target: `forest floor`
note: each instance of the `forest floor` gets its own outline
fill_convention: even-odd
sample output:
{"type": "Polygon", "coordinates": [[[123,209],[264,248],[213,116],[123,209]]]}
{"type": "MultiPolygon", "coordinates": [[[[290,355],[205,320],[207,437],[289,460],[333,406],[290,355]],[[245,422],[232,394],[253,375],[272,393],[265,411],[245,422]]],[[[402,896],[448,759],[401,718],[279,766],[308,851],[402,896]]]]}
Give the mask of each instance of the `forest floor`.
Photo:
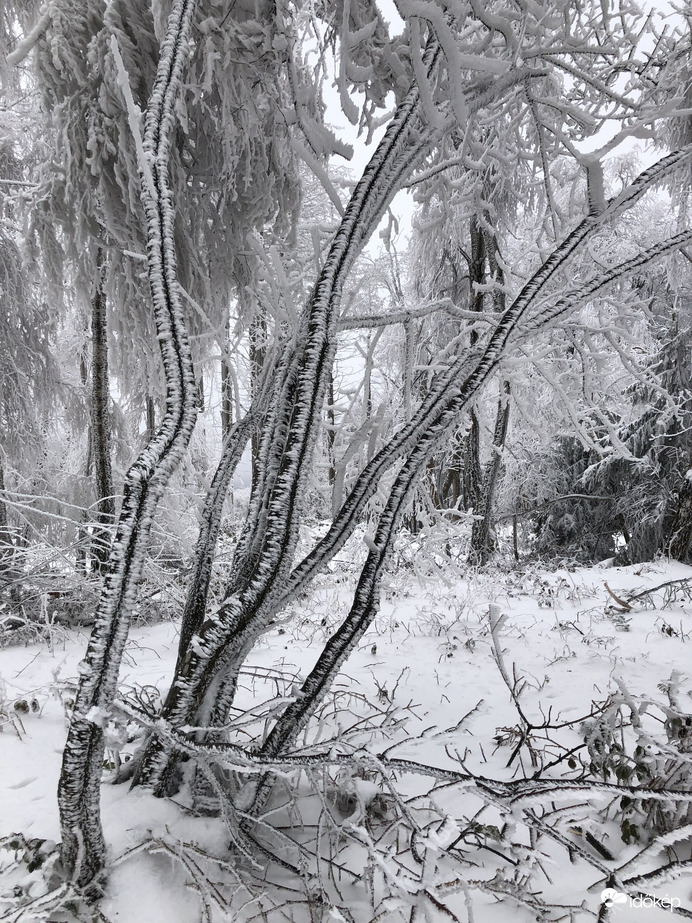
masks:
{"type": "MultiPolygon", "coordinates": [[[[445,577],[444,569],[423,578],[401,564],[389,570],[377,621],[344,666],[332,695],[306,735],[307,752],[367,751],[506,781],[542,773],[556,779],[593,778],[617,784],[636,783],[692,789],[691,744],[679,716],[692,713],[692,568],[662,560],[649,564],[619,567],[610,564],[549,572],[528,567],[445,577]]],[[[233,886],[227,834],[221,817],[193,817],[180,805],[122,785],[103,785],[103,820],[113,864],[100,919],[136,923],[266,919],[327,920],[409,920],[450,920],[490,923],[512,919],[648,921],[671,919],[671,909],[692,910],[692,871],[674,866],[619,895],[608,917],[600,902],[607,869],[619,870],[620,881],[690,858],[690,826],[652,843],[652,836],[690,824],[689,808],[668,801],[631,803],[610,791],[567,791],[512,806],[481,797],[469,787],[395,771],[395,793],[375,774],[357,770],[357,757],[351,768],[324,770],[321,802],[300,773],[294,774],[291,802],[278,826],[306,844],[319,827],[343,870],[323,864],[319,880],[332,905],[304,901],[276,871],[255,868],[256,887],[233,886]],[[421,827],[423,871],[410,858],[400,807],[421,827]],[[528,811],[560,834],[557,839],[526,823],[528,811]]],[[[0,649],[0,836],[20,833],[27,839],[59,840],[56,790],[69,701],[87,638],[85,631],[54,629],[46,642],[0,649]]],[[[311,666],[331,631],[347,611],[354,567],[336,565],[256,648],[244,680],[242,708],[276,708],[311,666]]],[[[176,656],[177,625],[170,622],[133,627],[121,673],[123,694],[130,703],[145,702],[166,689],[176,656]]],[[[6,841],[0,859],[0,919],[19,919],[12,894],[40,895],[45,886],[41,868],[27,871],[28,850],[6,841]]],[[[127,733],[114,725],[108,754],[113,763],[128,755],[127,733]]],[[[70,920],[69,914],[38,912],[20,919],[70,920]]]]}

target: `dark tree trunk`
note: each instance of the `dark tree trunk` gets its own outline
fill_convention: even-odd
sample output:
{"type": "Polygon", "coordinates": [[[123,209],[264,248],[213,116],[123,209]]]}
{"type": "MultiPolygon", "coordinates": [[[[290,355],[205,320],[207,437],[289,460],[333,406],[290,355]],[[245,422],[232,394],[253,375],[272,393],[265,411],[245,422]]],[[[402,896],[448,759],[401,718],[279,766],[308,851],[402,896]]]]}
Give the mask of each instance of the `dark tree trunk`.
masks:
{"type": "Polygon", "coordinates": [[[328,383],[327,412],[328,427],[327,432],[327,447],[329,463],[329,469],[328,473],[329,485],[332,495],[332,510],[336,514],[336,500],[335,495],[336,473],[335,443],[336,437],[335,402],[334,377],[334,370],[332,365],[329,375],[328,383]]]}
{"type": "MultiPolygon", "coordinates": [[[[88,573],[89,559],[89,549],[91,545],[90,537],[88,533],[87,522],[89,515],[88,510],[83,510],[81,514],[81,521],[78,530],[78,537],[75,566],[77,571],[83,574],[88,573]]],[[[90,425],[87,430],[87,456],[85,466],[85,477],[87,481],[91,480],[93,463],[92,440],[92,431],[90,425]]]]}
{"type": "MultiPolygon", "coordinates": [[[[470,553],[470,560],[482,565],[486,564],[492,550],[491,544],[492,510],[504,446],[508,429],[510,410],[510,386],[508,382],[504,382],[499,400],[491,450],[491,457],[482,476],[482,486],[475,511],[481,518],[474,521],[472,529],[470,553]]],[[[504,276],[498,258],[498,241],[492,232],[485,229],[482,233],[483,247],[494,285],[493,304],[496,312],[503,314],[505,309],[504,276]]],[[[515,543],[515,557],[517,552],[515,543]]]]}
{"type": "Polygon", "coordinates": [[[17,572],[16,550],[11,529],[9,525],[9,521],[5,490],[4,467],[0,460],[0,587],[10,585],[10,598],[14,604],[19,602],[19,589],[16,581],[19,576],[17,572]]]}
{"type": "MultiPolygon", "coordinates": [[[[87,574],[89,565],[89,548],[91,544],[88,529],[88,520],[90,516],[88,508],[81,511],[80,524],[78,528],[75,566],[78,573],[87,574]]],[[[93,456],[92,449],[92,427],[90,421],[87,426],[87,456],[85,466],[85,476],[87,484],[91,481],[93,456]]],[[[80,380],[86,394],[89,380],[87,362],[87,347],[85,342],[80,355],[80,380]]]]}
{"type": "Polygon", "coordinates": [[[114,520],[115,510],[111,460],[111,437],[109,407],[109,382],[106,301],[103,285],[103,254],[100,247],[97,252],[97,274],[95,290],[92,300],[92,383],[91,406],[91,428],[96,494],[96,523],[92,540],[91,553],[96,569],[102,574],[110,554],[111,538],[110,529],[114,520]]]}
{"type": "Polygon", "coordinates": [[[684,563],[688,558],[690,546],[692,542],[692,456],[690,462],[691,467],[684,475],[678,495],[678,501],[675,516],[670,530],[669,549],[670,556],[684,563]]]}
{"type": "Polygon", "coordinates": [[[170,116],[179,93],[195,4],[193,0],[174,0],[163,40],[155,83],[145,112],[143,144],[150,173],[142,178],[141,193],[146,220],[148,267],[153,307],[166,384],[166,413],[154,440],[143,449],[127,473],[119,522],[89,643],[82,665],[72,718],[63,754],[58,790],[61,830],[61,870],[66,880],[85,890],[89,896],[100,892],[100,881],[106,858],[106,848],[100,816],[100,788],[105,743],[101,718],[107,716],[116,694],[119,670],[129,628],[129,622],[147,553],[150,527],[156,507],[191,438],[196,418],[196,384],[178,283],[176,253],[172,237],[165,230],[174,226],[175,210],[168,176],[171,136],[174,121],[170,116]]]}
{"type": "Polygon", "coordinates": [[[222,437],[225,441],[230,431],[233,423],[233,392],[232,373],[230,365],[229,344],[229,324],[227,320],[221,359],[221,421],[222,437]]]}
{"type": "Polygon", "coordinates": [[[481,565],[485,565],[492,551],[491,540],[492,508],[508,427],[510,411],[510,383],[504,382],[503,393],[499,400],[490,459],[483,474],[483,487],[478,510],[479,519],[475,519],[472,528],[470,560],[481,565]]]}
{"type": "Polygon", "coordinates": [[[155,406],[154,398],[150,395],[147,395],[146,400],[146,433],[145,435],[147,443],[153,439],[156,431],[155,406]]]}
{"type": "Polygon", "coordinates": [[[7,507],[5,495],[4,467],[0,461],[0,544],[0,561],[2,561],[2,555],[9,544],[9,535],[7,507]]]}
{"type": "Polygon", "coordinates": [[[204,394],[204,380],[203,373],[204,372],[200,371],[199,376],[197,383],[197,399],[198,409],[200,413],[203,413],[205,409],[204,394]]]}
{"type": "MultiPolygon", "coordinates": [[[[260,308],[250,327],[250,348],[251,394],[252,400],[257,397],[266,358],[266,341],[267,335],[266,316],[260,308]]],[[[256,485],[259,474],[258,469],[260,449],[260,432],[254,432],[252,438],[252,483],[256,485]]]]}
{"type": "Polygon", "coordinates": [[[444,508],[451,509],[456,508],[462,496],[463,469],[463,440],[458,430],[451,436],[450,447],[443,475],[443,484],[441,494],[441,504],[444,508]]]}
{"type": "MultiPolygon", "coordinates": [[[[464,506],[466,510],[472,509],[477,515],[482,495],[482,474],[480,460],[480,428],[476,409],[472,408],[470,412],[471,425],[466,439],[464,458],[464,506]]],[[[475,312],[482,313],[484,305],[483,287],[486,282],[486,254],[485,239],[476,216],[472,216],[470,223],[470,233],[471,255],[469,265],[470,299],[470,309],[475,312]]],[[[480,335],[476,330],[472,330],[470,336],[470,345],[472,349],[476,344],[480,335]]]]}
{"type": "Polygon", "coordinates": [[[477,514],[480,503],[481,495],[481,483],[482,475],[480,461],[480,427],[475,408],[472,408],[469,414],[470,420],[470,426],[464,442],[464,454],[462,488],[463,505],[465,510],[472,510],[477,514]]]}

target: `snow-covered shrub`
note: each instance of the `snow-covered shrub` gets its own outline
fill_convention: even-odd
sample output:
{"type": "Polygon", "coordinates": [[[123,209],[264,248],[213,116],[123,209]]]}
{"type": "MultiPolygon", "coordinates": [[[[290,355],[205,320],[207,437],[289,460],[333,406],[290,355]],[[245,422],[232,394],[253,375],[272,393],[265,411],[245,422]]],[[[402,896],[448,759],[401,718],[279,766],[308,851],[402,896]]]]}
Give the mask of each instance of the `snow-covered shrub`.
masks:
{"type": "MultiPolygon", "coordinates": [[[[611,696],[605,709],[594,719],[584,724],[583,733],[590,760],[589,770],[592,775],[629,788],[643,786],[654,789],[692,790],[692,705],[685,712],[681,702],[680,678],[675,674],[669,682],[659,685],[669,698],[667,703],[631,695],[620,681],[620,691],[611,696]]],[[[692,803],[662,798],[636,800],[625,793],[616,803],[615,814],[624,843],[647,842],[656,836],[669,833],[692,822],[692,803]]]]}

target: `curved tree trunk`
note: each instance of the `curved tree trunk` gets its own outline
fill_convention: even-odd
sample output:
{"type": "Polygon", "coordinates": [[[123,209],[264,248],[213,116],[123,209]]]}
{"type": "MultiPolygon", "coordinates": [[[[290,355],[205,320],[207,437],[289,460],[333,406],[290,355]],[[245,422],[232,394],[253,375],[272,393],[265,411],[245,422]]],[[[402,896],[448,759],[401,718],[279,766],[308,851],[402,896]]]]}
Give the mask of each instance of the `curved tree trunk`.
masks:
{"type": "Polygon", "coordinates": [[[252,407],[243,420],[231,427],[225,439],[220,461],[206,497],[201,519],[200,532],[195,550],[193,568],[182,618],[176,670],[182,669],[191,638],[200,628],[204,620],[213,560],[219,533],[223,507],[230,483],[248,442],[259,427],[259,411],[252,407]]]}
{"type": "MultiPolygon", "coordinates": [[[[556,272],[582,244],[599,223],[599,216],[587,216],[553,252],[528,282],[501,318],[481,353],[474,358],[470,368],[466,359],[458,358],[443,376],[438,388],[421,406],[409,425],[384,448],[361,475],[341,512],[348,506],[348,519],[335,524],[319,545],[293,572],[293,586],[300,586],[327,561],[355,525],[360,499],[374,489],[372,481],[380,482],[376,465],[391,464],[405,452],[410,453],[397,476],[379,521],[371,549],[360,576],[352,607],[347,617],[327,643],[315,666],[292,701],[277,720],[261,749],[262,756],[272,758],[290,747],[315,710],[334,679],[340,666],[372,622],[377,612],[379,588],[383,568],[410,492],[440,440],[444,438],[498,366],[510,343],[516,337],[518,325],[556,272]]],[[[554,304],[541,316],[544,323],[585,300],[615,279],[640,270],[669,247],[673,249],[692,236],[688,231],[604,272],[554,304]]],[[[641,174],[619,198],[609,203],[613,213],[633,205],[657,175],[683,156],[678,152],[641,174]]],[[[255,806],[262,801],[261,783],[255,806]]],[[[499,421],[507,426],[502,414],[499,421]]]]}
{"type": "MultiPolygon", "coordinates": [[[[240,540],[233,575],[225,600],[213,620],[207,620],[193,640],[164,705],[163,716],[176,726],[192,723],[196,727],[223,724],[234,695],[239,669],[258,637],[267,629],[290,574],[308,477],[318,434],[335,349],[334,334],[343,285],[354,261],[398,189],[402,180],[437,140],[435,131],[420,135],[420,94],[415,83],[396,112],[353,194],[303,316],[297,336],[297,347],[289,354],[284,371],[276,375],[274,409],[265,426],[258,459],[257,490],[254,485],[246,528],[240,540]]],[[[148,745],[137,780],[165,791],[176,760],[156,738],[148,745]]],[[[426,67],[434,69],[440,53],[436,40],[431,40],[425,55],[426,67]]]]}
{"type": "Polygon", "coordinates": [[[118,674],[139,579],[146,556],[148,536],[155,508],[191,437],[196,417],[196,385],[178,286],[175,248],[173,243],[174,205],[168,179],[168,164],[175,105],[188,52],[188,41],[195,0],[175,0],[163,39],[157,73],[145,117],[142,199],[147,222],[148,269],[158,336],[167,385],[166,412],[158,433],[140,454],[126,475],[122,508],[94,626],[80,674],[73,715],[64,751],[58,793],[62,836],[61,857],[63,875],[91,893],[97,893],[106,853],[100,817],[100,784],[104,750],[103,727],[117,689],[118,674]]]}

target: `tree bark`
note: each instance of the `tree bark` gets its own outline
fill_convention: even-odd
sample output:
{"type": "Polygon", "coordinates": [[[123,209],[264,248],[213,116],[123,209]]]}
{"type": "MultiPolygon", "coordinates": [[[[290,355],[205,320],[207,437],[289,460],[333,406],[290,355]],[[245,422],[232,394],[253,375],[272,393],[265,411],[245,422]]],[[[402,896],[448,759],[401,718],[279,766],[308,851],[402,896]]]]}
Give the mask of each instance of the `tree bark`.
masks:
{"type": "Polygon", "coordinates": [[[114,522],[115,508],[111,461],[111,441],[109,383],[106,299],[103,284],[104,261],[102,248],[98,247],[96,261],[96,280],[92,303],[91,329],[92,335],[91,439],[96,491],[96,521],[91,546],[91,555],[96,571],[103,573],[110,554],[111,538],[110,528],[114,522]]]}
{"type": "Polygon", "coordinates": [[[483,486],[478,511],[479,519],[475,519],[472,528],[470,555],[470,560],[482,566],[486,564],[492,551],[490,539],[492,520],[492,508],[508,427],[510,412],[510,383],[505,382],[499,399],[491,451],[491,457],[487,464],[483,477],[483,486]]]}
{"type": "Polygon", "coordinates": [[[690,547],[692,543],[692,456],[690,462],[690,467],[683,477],[679,492],[676,513],[670,531],[669,550],[670,556],[684,563],[687,561],[690,547]]]}
{"type": "Polygon", "coordinates": [[[4,466],[0,458],[0,586],[4,584],[10,584],[10,597],[14,603],[19,602],[19,592],[15,581],[17,576],[16,571],[16,549],[13,540],[12,531],[9,526],[9,521],[5,491],[4,466]]]}
{"type": "Polygon", "coordinates": [[[126,475],[121,513],[89,644],[80,668],[80,680],[63,756],[58,792],[62,838],[61,865],[64,876],[91,895],[100,893],[106,850],[100,816],[100,787],[104,748],[103,729],[117,690],[118,675],[137,588],[147,554],[149,532],[155,509],[190,440],[196,419],[196,385],[177,277],[176,255],[173,234],[175,211],[168,175],[171,137],[175,124],[174,109],[186,60],[195,0],[175,0],[166,27],[156,76],[145,115],[141,191],[146,220],[148,268],[158,339],[166,381],[166,412],[158,433],[140,454],[126,475]]]}
{"type": "MultiPolygon", "coordinates": [[[[256,314],[251,324],[249,333],[250,343],[250,349],[249,353],[251,377],[251,397],[255,399],[259,388],[266,358],[266,342],[267,334],[266,317],[262,309],[258,308],[259,313],[256,314]]],[[[260,433],[256,430],[252,435],[252,480],[253,485],[257,482],[260,447],[260,433]]]]}
{"type": "Polygon", "coordinates": [[[146,428],[145,435],[146,443],[150,442],[154,437],[156,432],[156,422],[155,403],[152,395],[148,394],[146,398],[146,428]]]}
{"type": "MultiPolygon", "coordinates": [[[[80,522],[77,533],[78,537],[75,565],[77,572],[87,575],[89,567],[89,552],[91,544],[88,528],[89,511],[85,508],[81,511],[80,522]]],[[[85,479],[88,484],[92,476],[92,435],[91,412],[87,426],[87,456],[85,466],[85,479]]],[[[89,381],[86,351],[86,342],[80,352],[80,380],[86,394],[89,381]]]]}
{"type": "Polygon", "coordinates": [[[220,527],[223,507],[230,483],[247,444],[258,428],[260,411],[259,407],[253,407],[243,420],[231,427],[223,446],[221,458],[206,498],[201,520],[200,531],[195,551],[192,574],[182,618],[178,653],[177,670],[182,670],[192,636],[201,628],[204,618],[214,555],[220,527]]]}
{"type": "Polygon", "coordinates": [[[223,347],[221,359],[221,420],[222,438],[225,441],[229,434],[233,423],[233,398],[232,371],[230,366],[229,343],[229,323],[227,320],[225,330],[223,347]]]}
{"type": "MultiPolygon", "coordinates": [[[[470,410],[470,427],[466,440],[464,458],[464,491],[464,508],[478,514],[482,494],[482,475],[480,459],[480,427],[476,408],[470,410]]],[[[476,215],[471,218],[469,227],[471,250],[471,256],[469,264],[470,310],[479,313],[483,312],[484,300],[483,287],[486,282],[486,255],[485,240],[476,215]]],[[[472,349],[478,341],[479,335],[477,331],[472,329],[470,335],[470,345],[472,349]]]]}
{"type": "Polygon", "coordinates": [[[336,431],[335,399],[334,378],[334,367],[332,364],[329,374],[328,385],[327,408],[327,420],[328,424],[327,433],[327,449],[329,466],[328,473],[328,483],[331,491],[332,513],[335,514],[338,508],[336,494],[336,457],[335,453],[336,431]]]}
{"type": "MultiPolygon", "coordinates": [[[[78,529],[78,541],[77,545],[75,566],[77,571],[85,575],[87,574],[89,567],[89,551],[92,546],[87,528],[88,524],[89,514],[88,510],[84,509],[81,513],[80,518],[80,523],[78,529]]],[[[87,456],[85,466],[85,477],[88,482],[92,478],[92,435],[91,424],[87,429],[87,456]]]]}
{"type": "Polygon", "coordinates": [[[482,475],[480,461],[480,427],[476,411],[474,407],[469,411],[470,425],[464,443],[464,453],[462,487],[463,505],[465,510],[477,513],[481,502],[481,485],[482,475]]]}
{"type": "MultiPolygon", "coordinates": [[[[470,551],[470,560],[482,566],[486,564],[492,551],[490,539],[492,523],[492,510],[503,451],[507,436],[510,411],[510,384],[506,380],[501,388],[491,449],[491,457],[482,476],[482,486],[477,498],[478,506],[474,510],[481,518],[475,519],[472,528],[470,551]]],[[[485,253],[494,285],[493,300],[494,308],[498,314],[503,314],[506,307],[506,299],[504,289],[504,277],[499,260],[497,239],[492,231],[485,229],[482,233],[485,253]]]]}
{"type": "MultiPolygon", "coordinates": [[[[239,669],[258,637],[267,630],[290,573],[315,448],[334,354],[336,321],[344,283],[352,265],[403,180],[437,140],[436,130],[419,133],[421,100],[415,83],[399,107],[354,191],[300,322],[296,344],[276,379],[272,405],[259,447],[256,482],[265,486],[253,491],[247,523],[239,542],[240,556],[223,603],[213,620],[207,620],[189,646],[182,670],[176,674],[163,714],[176,727],[190,722],[197,726],[223,725],[234,695],[239,669]]],[[[176,765],[165,748],[152,742],[139,779],[165,792],[166,778],[176,765]]],[[[424,55],[426,68],[434,69],[441,51],[433,38],[424,55]]]]}

